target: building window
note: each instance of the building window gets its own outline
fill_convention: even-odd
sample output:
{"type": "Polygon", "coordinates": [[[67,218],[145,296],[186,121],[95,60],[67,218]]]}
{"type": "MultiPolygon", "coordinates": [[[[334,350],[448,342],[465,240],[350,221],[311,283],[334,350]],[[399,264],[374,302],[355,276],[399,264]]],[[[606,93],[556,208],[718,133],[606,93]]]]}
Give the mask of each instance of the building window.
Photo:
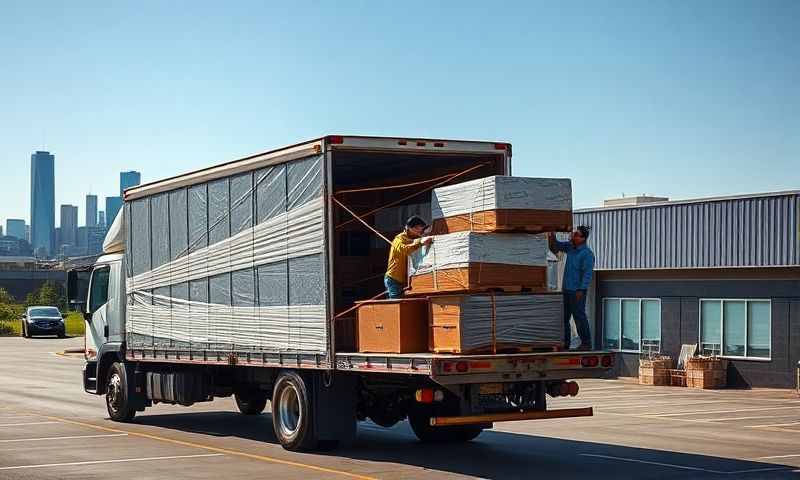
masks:
{"type": "Polygon", "coordinates": [[[604,349],[643,353],[653,353],[660,352],[661,342],[661,304],[659,299],[643,298],[605,298],[601,301],[603,306],[604,338],[604,349]]]}
{"type": "Polygon", "coordinates": [[[700,350],[703,355],[718,355],[726,357],[739,358],[771,359],[771,300],[725,299],[700,299],[700,350]]]}

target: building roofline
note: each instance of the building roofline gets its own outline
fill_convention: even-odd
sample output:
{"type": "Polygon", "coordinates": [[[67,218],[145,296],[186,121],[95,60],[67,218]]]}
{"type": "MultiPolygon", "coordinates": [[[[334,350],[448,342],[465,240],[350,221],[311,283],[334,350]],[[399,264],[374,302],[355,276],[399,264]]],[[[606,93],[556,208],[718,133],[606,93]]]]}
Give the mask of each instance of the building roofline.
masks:
{"type": "Polygon", "coordinates": [[[800,190],[786,190],[782,191],[769,192],[708,197],[689,199],[654,202],[650,202],[636,205],[626,205],[602,207],[593,207],[574,209],[573,213],[585,213],[601,211],[632,209],[638,209],[651,207],[675,205],[687,204],[704,203],[756,198],[763,198],[783,196],[800,196],[800,190]]]}

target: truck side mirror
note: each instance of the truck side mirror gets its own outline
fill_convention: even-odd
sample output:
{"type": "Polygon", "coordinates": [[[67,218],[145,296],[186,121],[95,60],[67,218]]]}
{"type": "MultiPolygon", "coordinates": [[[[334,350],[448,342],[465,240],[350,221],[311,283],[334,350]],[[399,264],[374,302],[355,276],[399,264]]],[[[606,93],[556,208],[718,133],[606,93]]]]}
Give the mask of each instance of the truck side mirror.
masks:
{"type": "Polygon", "coordinates": [[[69,310],[85,312],[85,307],[91,273],[90,267],[75,269],[68,271],[67,282],[67,293],[69,310]]]}

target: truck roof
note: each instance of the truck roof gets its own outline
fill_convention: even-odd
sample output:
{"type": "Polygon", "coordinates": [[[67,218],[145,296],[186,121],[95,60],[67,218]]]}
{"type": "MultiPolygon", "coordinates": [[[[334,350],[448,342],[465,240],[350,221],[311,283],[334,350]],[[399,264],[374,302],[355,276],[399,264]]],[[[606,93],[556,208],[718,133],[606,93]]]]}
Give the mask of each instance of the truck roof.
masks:
{"type": "Polygon", "coordinates": [[[341,135],[329,135],[251,155],[216,165],[136,186],[125,190],[124,199],[128,201],[154,194],[192,185],[227,176],[285,162],[335,149],[438,153],[497,153],[504,150],[510,155],[512,145],[507,142],[455,140],[408,137],[392,137],[341,135]]]}

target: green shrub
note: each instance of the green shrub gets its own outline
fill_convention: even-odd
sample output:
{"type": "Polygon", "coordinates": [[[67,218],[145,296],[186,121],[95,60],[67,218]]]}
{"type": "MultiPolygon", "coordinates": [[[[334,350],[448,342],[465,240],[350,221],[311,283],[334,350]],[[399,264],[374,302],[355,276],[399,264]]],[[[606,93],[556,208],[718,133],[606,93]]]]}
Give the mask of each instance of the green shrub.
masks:
{"type": "Polygon", "coordinates": [[[12,322],[0,321],[0,336],[4,336],[19,335],[19,333],[12,322]]]}

